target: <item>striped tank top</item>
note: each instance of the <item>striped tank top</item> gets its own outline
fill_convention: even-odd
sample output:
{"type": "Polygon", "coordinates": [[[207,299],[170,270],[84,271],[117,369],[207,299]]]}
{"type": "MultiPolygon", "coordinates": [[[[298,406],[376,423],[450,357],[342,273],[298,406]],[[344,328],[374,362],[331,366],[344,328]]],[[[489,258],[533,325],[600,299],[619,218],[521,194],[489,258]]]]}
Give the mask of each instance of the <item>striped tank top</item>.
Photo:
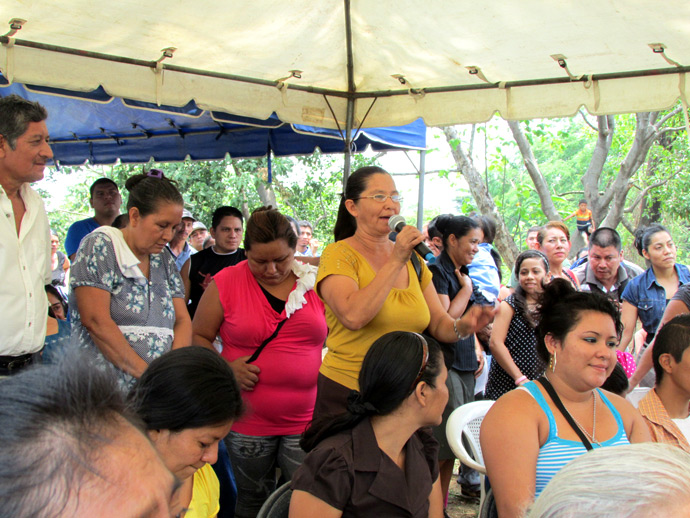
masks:
{"type": "MultiPolygon", "coordinates": [[[[537,460],[535,495],[535,500],[557,472],[573,459],[587,452],[581,441],[566,440],[557,436],[558,432],[554,416],[543,395],[535,382],[531,381],[522,386],[531,394],[547,416],[549,423],[549,434],[546,442],[540,448],[537,460]]],[[[596,389],[599,396],[612,413],[618,426],[617,432],[611,439],[601,442],[600,446],[593,443],[594,448],[629,444],[620,414],[600,390],[596,389]]]]}

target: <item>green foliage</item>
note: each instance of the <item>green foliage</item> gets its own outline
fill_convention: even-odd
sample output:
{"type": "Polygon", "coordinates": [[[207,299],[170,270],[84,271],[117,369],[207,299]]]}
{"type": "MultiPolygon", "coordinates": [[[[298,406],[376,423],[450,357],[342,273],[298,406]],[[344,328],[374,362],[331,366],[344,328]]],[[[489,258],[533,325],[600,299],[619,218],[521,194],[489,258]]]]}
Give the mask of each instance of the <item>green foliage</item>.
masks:
{"type": "MultiPolygon", "coordinates": [[[[266,159],[249,159],[206,161],[187,161],[176,163],[149,163],[146,168],[155,167],[163,170],[167,177],[175,181],[185,200],[185,205],[195,216],[209,227],[213,210],[222,205],[232,205],[248,213],[264,204],[260,192],[273,187],[279,210],[299,220],[309,220],[314,226],[314,234],[324,245],[331,241],[342,187],[342,156],[325,155],[318,152],[309,156],[286,158],[271,158],[272,184],[268,183],[267,173],[268,165],[266,159]]],[[[70,187],[67,195],[60,205],[49,212],[50,223],[63,241],[70,224],[93,214],[89,202],[89,185],[99,177],[107,177],[119,184],[123,199],[123,213],[127,202],[127,194],[124,186],[127,178],[142,171],[142,165],[121,164],[115,166],[81,167],[64,167],[59,170],[50,169],[47,175],[48,183],[59,183],[65,181],[67,175],[76,175],[80,180],[70,187]]],[[[376,157],[368,158],[361,155],[353,155],[352,169],[376,163],[376,157]]],[[[41,194],[48,203],[51,199],[51,189],[42,189],[41,194]]]]}

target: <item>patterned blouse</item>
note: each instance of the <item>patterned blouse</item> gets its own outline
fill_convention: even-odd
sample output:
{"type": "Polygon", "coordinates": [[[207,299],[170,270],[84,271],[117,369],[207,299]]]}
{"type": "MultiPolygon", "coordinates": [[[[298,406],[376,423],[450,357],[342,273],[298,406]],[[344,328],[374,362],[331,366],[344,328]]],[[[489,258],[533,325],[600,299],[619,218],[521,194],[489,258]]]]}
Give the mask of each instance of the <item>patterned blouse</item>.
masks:
{"type": "MultiPolygon", "coordinates": [[[[135,352],[147,363],[171,350],[175,320],[173,298],[184,298],[184,288],[172,256],[165,248],[161,253],[150,256],[150,274],[147,280],[137,267],[138,275],[132,276],[132,269],[126,269],[128,275],[124,274],[117,258],[116,245],[127,253],[131,253],[123,239],[115,245],[110,235],[96,231],[83,238],[72,266],[70,284],[70,309],[72,324],[72,342],[88,350],[92,356],[95,364],[103,368],[111,364],[100,352],[86,328],[82,325],[74,292],[75,288],[86,286],[101,289],[110,293],[110,315],[135,352]]],[[[135,383],[132,376],[114,366],[121,388],[128,390],[135,383]]]]}

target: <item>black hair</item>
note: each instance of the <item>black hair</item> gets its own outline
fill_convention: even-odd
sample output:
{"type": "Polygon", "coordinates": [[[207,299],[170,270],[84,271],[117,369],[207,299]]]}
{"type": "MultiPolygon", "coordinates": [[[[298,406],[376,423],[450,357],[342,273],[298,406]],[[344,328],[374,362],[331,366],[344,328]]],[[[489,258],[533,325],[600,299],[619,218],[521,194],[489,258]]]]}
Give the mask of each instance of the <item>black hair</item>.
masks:
{"type": "MultiPolygon", "coordinates": [[[[66,302],[61,293],[57,289],[57,288],[50,284],[46,284],[44,288],[46,293],[52,295],[57,298],[60,302],[62,306],[64,314],[67,315],[68,313],[68,307],[66,302]]],[[[48,311],[48,315],[53,318],[56,318],[51,306],[49,304],[48,311]]]]}
{"type": "Polygon", "coordinates": [[[477,214],[476,213],[471,217],[476,221],[477,221],[482,229],[484,235],[483,242],[491,244],[494,242],[496,234],[496,223],[494,219],[488,216],[477,214]]]}
{"type": "Polygon", "coordinates": [[[653,364],[656,377],[656,385],[660,383],[665,373],[659,361],[661,354],[670,354],[676,362],[681,362],[684,351],[690,346],[690,314],[682,314],[676,316],[666,323],[656,334],[652,352],[653,364]]]}
{"type": "Polygon", "coordinates": [[[532,312],[528,308],[525,291],[519,283],[519,272],[522,264],[526,259],[540,259],[542,262],[545,269],[545,276],[549,271],[549,261],[545,254],[537,250],[530,249],[519,254],[515,262],[514,269],[515,276],[518,280],[518,284],[514,293],[514,298],[518,312],[530,326],[535,327],[536,325],[536,321],[532,312]]]}
{"type": "Polygon", "coordinates": [[[295,218],[288,215],[284,215],[288,220],[293,228],[293,230],[297,236],[298,237],[299,237],[300,231],[300,227],[299,223],[295,218]]]}
{"type": "Polygon", "coordinates": [[[29,101],[15,94],[11,94],[10,96],[0,97],[0,133],[7,141],[9,146],[13,151],[16,147],[17,139],[27,131],[28,127],[31,122],[40,122],[46,120],[48,116],[47,110],[37,102],[29,101]]]}
{"type": "Polygon", "coordinates": [[[161,170],[152,169],[147,173],[136,174],[126,180],[125,187],[129,192],[129,196],[127,204],[127,210],[136,207],[142,217],[157,211],[161,203],[169,203],[184,206],[184,201],[182,196],[176,186],[176,182],[167,178],[161,170]]]}
{"type": "MultiPolygon", "coordinates": [[[[484,236],[482,241],[492,245],[495,239],[497,228],[495,220],[489,216],[476,214],[472,216],[480,225],[484,236]]],[[[500,283],[502,281],[502,259],[499,253],[492,246],[489,251],[492,258],[496,266],[500,283]]]]}
{"type": "Polygon", "coordinates": [[[94,191],[97,186],[106,184],[114,186],[118,191],[119,193],[119,188],[117,184],[112,180],[108,178],[104,177],[103,177],[94,181],[91,185],[89,189],[91,199],[94,195],[94,191]]]}
{"type": "Polygon", "coordinates": [[[464,237],[472,230],[479,228],[481,228],[479,222],[472,218],[465,216],[455,216],[451,214],[444,214],[437,217],[435,227],[442,235],[442,239],[445,250],[448,246],[447,242],[450,236],[453,235],[458,239],[464,237]]]}
{"type": "Polygon", "coordinates": [[[124,214],[119,214],[113,221],[111,226],[115,228],[122,229],[124,229],[129,223],[129,217],[128,213],[122,213],[124,214]]]}
{"type": "Polygon", "coordinates": [[[665,232],[670,235],[669,230],[663,225],[655,223],[645,227],[638,228],[634,234],[634,245],[640,256],[644,257],[643,251],[648,251],[648,248],[654,235],[660,232],[665,232]]]}
{"type": "Polygon", "coordinates": [[[244,249],[249,252],[253,243],[263,244],[272,242],[281,239],[285,240],[290,248],[294,250],[296,248],[297,238],[286,216],[270,206],[264,206],[253,211],[247,223],[244,235],[244,249]]]}
{"type": "Polygon", "coordinates": [[[566,335],[579,323],[582,313],[586,311],[593,311],[608,315],[612,318],[618,337],[622,332],[622,325],[618,308],[615,303],[599,290],[588,292],[576,291],[568,280],[560,278],[556,278],[546,285],[540,297],[536,316],[538,323],[536,328],[537,334],[537,352],[541,359],[548,363],[551,357],[545,344],[545,338],[548,333],[562,343],[566,335]]]}
{"type": "Polygon", "coordinates": [[[399,407],[414,391],[419,383],[424,382],[433,388],[444,362],[440,346],[433,338],[410,332],[394,331],[385,334],[376,340],[365,355],[359,375],[360,392],[353,391],[348,399],[348,411],[338,416],[324,416],[314,421],[304,434],[300,442],[301,447],[308,452],[324,439],[343,431],[351,429],[366,417],[374,415],[388,415],[399,407]],[[428,345],[428,363],[419,373],[425,357],[423,341],[428,345]]]}
{"type": "Polygon", "coordinates": [[[578,205],[581,204],[587,204],[587,200],[583,198],[579,200],[578,205]]]}
{"type": "Polygon", "coordinates": [[[229,216],[238,218],[243,225],[244,223],[244,217],[241,211],[235,207],[229,206],[221,206],[216,209],[213,213],[212,218],[211,227],[215,230],[224,218],[229,216]]]}
{"type": "Polygon", "coordinates": [[[623,397],[625,397],[629,387],[629,381],[622,365],[616,361],[614,368],[612,372],[601,387],[603,389],[623,397]]]}
{"type": "Polygon", "coordinates": [[[94,478],[106,475],[100,471],[107,468],[104,451],[129,425],[141,431],[143,427],[140,421],[127,405],[111,372],[101,370],[90,364],[89,359],[75,349],[71,350],[55,364],[34,366],[0,382],[0,499],[2,516],[25,517],[61,516],[70,501],[79,493],[79,489],[94,478]]]}
{"type": "Polygon", "coordinates": [[[349,213],[345,205],[345,200],[358,200],[367,187],[369,179],[372,175],[379,174],[389,174],[386,170],[377,166],[366,166],[358,169],[353,173],[348,178],[344,193],[342,194],[334,230],[334,237],[336,242],[354,235],[357,227],[355,218],[349,213]]]}
{"type": "Polygon", "coordinates": [[[539,233],[543,227],[536,225],[538,226],[533,226],[528,229],[527,231],[527,235],[531,234],[529,233],[535,232],[539,233]]]}
{"type": "Polygon", "coordinates": [[[441,231],[437,227],[437,223],[439,218],[444,217],[452,217],[454,214],[443,214],[433,218],[428,224],[427,229],[428,234],[430,239],[434,238],[438,238],[443,239],[443,235],[441,231]]]}
{"type": "Polygon", "coordinates": [[[589,249],[591,250],[592,246],[596,246],[602,248],[606,248],[612,246],[620,253],[622,249],[622,242],[619,234],[615,229],[607,227],[601,227],[593,231],[589,239],[589,249]]]}
{"type": "Polygon", "coordinates": [[[220,425],[236,419],[243,413],[243,406],[240,391],[234,375],[228,363],[215,352],[200,346],[191,346],[173,350],[152,361],[130,392],[129,398],[148,430],[168,430],[176,432],[186,429],[220,425]]]}

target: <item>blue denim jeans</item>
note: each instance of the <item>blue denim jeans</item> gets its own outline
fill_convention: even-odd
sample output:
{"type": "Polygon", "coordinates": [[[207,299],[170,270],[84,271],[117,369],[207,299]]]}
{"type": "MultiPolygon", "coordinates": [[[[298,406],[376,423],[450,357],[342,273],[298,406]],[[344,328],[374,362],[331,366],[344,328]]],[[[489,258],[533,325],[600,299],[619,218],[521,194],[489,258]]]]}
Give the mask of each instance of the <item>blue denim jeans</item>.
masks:
{"type": "Polygon", "coordinates": [[[231,459],[237,485],[238,497],[235,513],[235,518],[255,518],[266,499],[276,488],[276,467],[280,468],[282,477],[287,481],[291,479],[295,471],[301,464],[306,454],[299,446],[300,435],[278,436],[253,436],[243,435],[236,432],[230,432],[225,441],[231,459]]]}

